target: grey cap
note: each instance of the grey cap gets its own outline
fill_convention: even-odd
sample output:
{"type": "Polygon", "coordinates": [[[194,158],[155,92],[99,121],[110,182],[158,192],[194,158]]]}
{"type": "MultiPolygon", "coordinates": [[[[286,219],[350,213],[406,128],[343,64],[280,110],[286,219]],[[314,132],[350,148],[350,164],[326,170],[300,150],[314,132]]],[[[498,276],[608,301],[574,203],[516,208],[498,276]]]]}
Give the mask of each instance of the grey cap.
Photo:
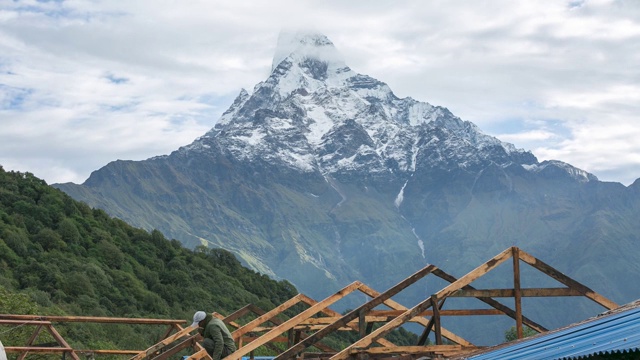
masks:
{"type": "Polygon", "coordinates": [[[206,313],[203,311],[198,311],[194,314],[193,318],[193,322],[191,326],[195,326],[197,327],[199,323],[200,322],[206,318],[206,313]]]}

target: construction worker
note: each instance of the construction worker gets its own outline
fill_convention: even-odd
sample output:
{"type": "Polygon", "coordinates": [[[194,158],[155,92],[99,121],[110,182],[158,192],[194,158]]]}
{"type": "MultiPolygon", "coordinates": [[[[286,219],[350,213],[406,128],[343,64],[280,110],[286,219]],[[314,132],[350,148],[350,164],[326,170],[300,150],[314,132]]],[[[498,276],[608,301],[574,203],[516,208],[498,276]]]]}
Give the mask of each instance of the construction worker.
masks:
{"type": "Polygon", "coordinates": [[[6,354],[2,343],[0,340],[0,360],[7,360],[6,354]]]}
{"type": "Polygon", "coordinates": [[[198,311],[194,314],[192,326],[198,326],[198,330],[204,339],[201,344],[213,360],[219,360],[227,356],[236,351],[236,347],[232,336],[224,323],[219,319],[214,317],[210,314],[208,314],[203,311],[198,311]]]}

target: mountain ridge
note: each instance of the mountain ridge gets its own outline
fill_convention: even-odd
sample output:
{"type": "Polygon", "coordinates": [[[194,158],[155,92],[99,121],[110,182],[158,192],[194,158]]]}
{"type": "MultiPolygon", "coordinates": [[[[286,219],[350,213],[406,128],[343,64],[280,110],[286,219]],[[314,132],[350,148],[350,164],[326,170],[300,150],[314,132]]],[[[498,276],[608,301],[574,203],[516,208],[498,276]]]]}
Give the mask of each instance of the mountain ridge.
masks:
{"type": "MultiPolygon", "coordinates": [[[[288,37],[302,41],[300,46],[283,46],[278,49],[294,49],[287,57],[278,50],[272,73],[250,93],[242,89],[233,103],[209,132],[170,154],[141,161],[115,161],[92,173],[83,185],[55,184],[66,193],[143,228],[156,228],[190,246],[206,244],[227,249],[252,268],[277,278],[286,278],[302,290],[319,299],[353,280],[361,280],[382,291],[430,262],[440,265],[457,262],[453,275],[460,275],[507,247],[516,245],[552,263],[571,263],[573,267],[561,268],[570,275],[581,274],[594,282],[593,287],[616,301],[627,302],[640,295],[636,289],[608,283],[624,267],[615,265],[601,270],[594,261],[596,254],[609,260],[620,257],[628,274],[640,274],[640,267],[631,260],[640,252],[633,247],[640,239],[640,227],[635,220],[640,214],[640,187],[600,182],[594,175],[558,160],[539,162],[533,154],[481,132],[476,125],[455,116],[448,109],[409,98],[398,98],[385,83],[355,72],[343,63],[332,43],[321,34],[288,37]]],[[[408,301],[424,295],[420,289],[406,295],[408,301]]]]}

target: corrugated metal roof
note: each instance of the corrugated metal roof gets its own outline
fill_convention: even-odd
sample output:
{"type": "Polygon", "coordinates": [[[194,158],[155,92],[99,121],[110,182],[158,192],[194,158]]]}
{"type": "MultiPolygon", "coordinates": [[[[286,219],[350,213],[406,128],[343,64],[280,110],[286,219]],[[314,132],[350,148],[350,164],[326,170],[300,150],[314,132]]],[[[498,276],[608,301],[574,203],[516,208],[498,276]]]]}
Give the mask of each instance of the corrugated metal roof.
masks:
{"type": "Polygon", "coordinates": [[[514,359],[522,360],[533,359],[537,360],[548,359],[581,359],[592,355],[625,352],[632,352],[640,349],[640,300],[576,324],[508,344],[504,344],[487,350],[479,354],[465,358],[471,360],[498,359],[514,359]]]}

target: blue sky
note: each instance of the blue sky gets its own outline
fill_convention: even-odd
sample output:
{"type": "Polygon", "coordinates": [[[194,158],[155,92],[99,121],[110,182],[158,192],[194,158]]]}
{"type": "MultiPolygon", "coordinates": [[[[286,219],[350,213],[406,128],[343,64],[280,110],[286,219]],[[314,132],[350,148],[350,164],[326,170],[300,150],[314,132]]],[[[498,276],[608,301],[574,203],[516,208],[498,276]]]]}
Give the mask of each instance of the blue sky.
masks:
{"type": "Polygon", "coordinates": [[[268,76],[279,31],[310,27],[329,36],[352,69],[388,83],[397,95],[444,106],[463,119],[472,121],[487,133],[533,152],[539,160],[558,159],[590,172],[602,180],[631,184],[640,173],[640,1],[583,0],[393,1],[199,1],[179,2],[163,0],[102,1],[96,0],[50,1],[0,1],[0,164],[7,170],[29,171],[49,182],[82,182],[95,170],[116,159],[138,160],[169,153],[208,131],[242,88],[250,89],[268,76]]]}

